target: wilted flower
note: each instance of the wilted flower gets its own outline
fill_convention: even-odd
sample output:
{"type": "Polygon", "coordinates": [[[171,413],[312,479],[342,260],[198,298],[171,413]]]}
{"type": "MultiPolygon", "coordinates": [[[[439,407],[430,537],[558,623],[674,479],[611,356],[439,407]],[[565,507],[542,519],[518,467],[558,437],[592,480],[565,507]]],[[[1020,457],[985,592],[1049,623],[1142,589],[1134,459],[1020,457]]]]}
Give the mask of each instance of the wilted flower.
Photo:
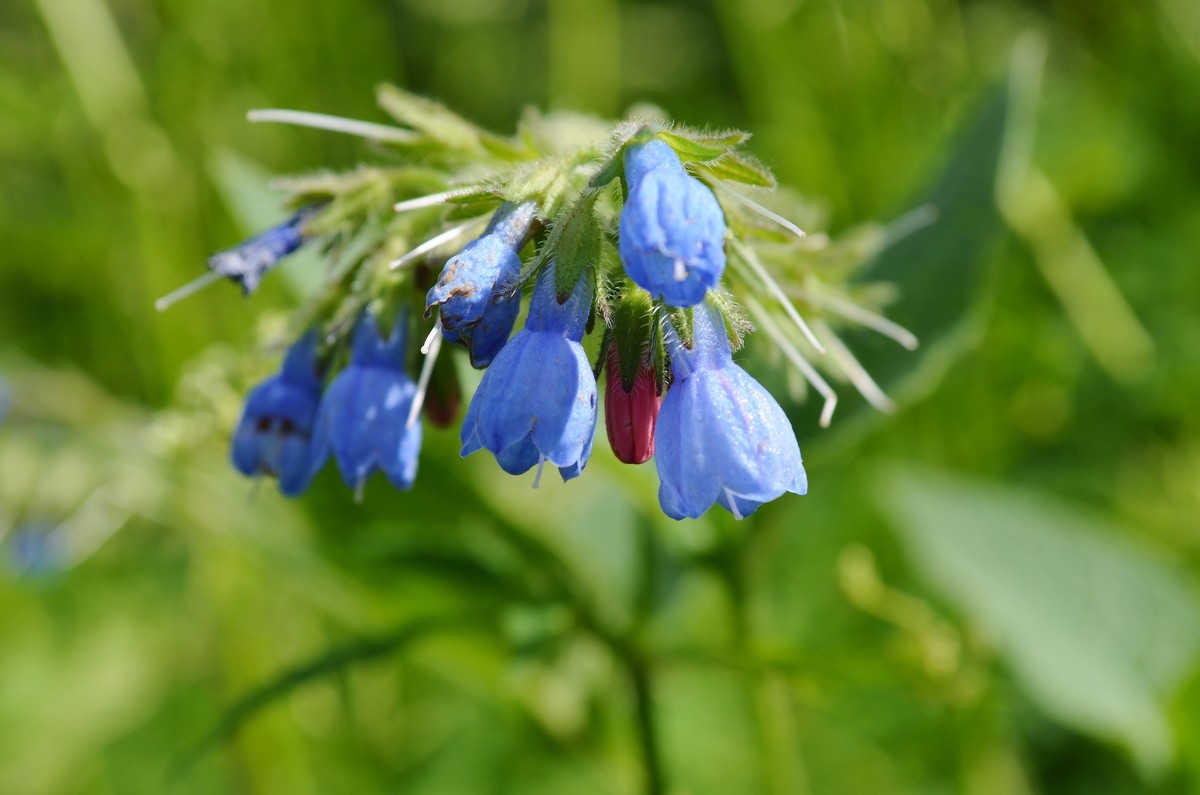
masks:
{"type": "Polygon", "coordinates": [[[435,286],[429,290],[426,300],[426,312],[438,306],[443,335],[448,342],[463,345],[468,349],[473,367],[485,368],[507,341],[519,311],[520,291],[512,288],[521,271],[519,253],[536,215],[537,204],[529,202],[518,205],[505,203],[494,214],[486,231],[446,263],[435,286]]]}
{"type": "Polygon", "coordinates": [[[786,415],[767,391],[732,360],[723,318],[716,309],[706,304],[695,309],[693,343],[689,351],[670,328],[667,333],[674,379],[661,406],[656,429],[656,466],[660,478],[659,501],[665,513],[675,519],[699,517],[716,502],[739,518],[751,515],[761,504],[789,492],[806,494],[807,480],[796,438],[786,415]]]}
{"type": "Polygon", "coordinates": [[[591,307],[593,292],[588,276],[581,278],[566,302],[559,305],[555,295],[554,264],[550,261],[541,269],[531,300],[526,326],[502,349],[486,372],[469,406],[461,433],[463,457],[483,448],[493,452],[504,471],[517,475],[548,462],[558,467],[564,481],[579,475],[589,457],[595,430],[597,389],[593,373],[580,342],[591,307]]]}
{"type": "Polygon", "coordinates": [[[406,424],[417,387],[405,371],[406,317],[402,315],[389,336],[382,336],[377,319],[365,313],[354,330],[350,364],[335,377],[321,399],[313,442],[313,470],[319,470],[331,450],[344,481],[353,488],[360,489],[375,468],[381,469],[392,484],[401,489],[409,489],[415,479],[422,432],[419,420],[410,427],[406,424]]]}
{"type": "Polygon", "coordinates": [[[311,438],[319,401],[323,373],[316,356],[317,338],[315,332],[309,332],[288,350],[280,372],[259,384],[249,394],[243,414],[233,438],[232,461],[237,470],[247,476],[266,474],[277,477],[280,491],[288,496],[296,496],[306,489],[311,479],[311,438]]]}
{"type": "Polygon", "coordinates": [[[243,242],[234,248],[214,254],[208,259],[208,266],[213,273],[230,279],[240,284],[245,294],[253,293],[266,272],[273,268],[282,258],[298,249],[304,243],[303,226],[317,210],[318,206],[308,206],[300,210],[285,221],[243,242]]]}
{"type": "Polygon", "coordinates": [[[625,151],[625,172],[628,190],[619,224],[621,258],[629,277],[652,294],[675,306],[686,307],[702,302],[706,291],[717,286],[725,267],[725,220],[720,206],[709,188],[687,173],[672,147],[657,137],[630,144],[625,151]]]}
{"type": "Polygon", "coordinates": [[[618,347],[614,345],[610,348],[607,363],[607,379],[605,401],[606,428],[610,446],[618,459],[624,463],[641,464],[653,456],[655,426],[662,400],[657,391],[654,371],[645,355],[630,389],[626,389],[621,377],[618,347]]]}

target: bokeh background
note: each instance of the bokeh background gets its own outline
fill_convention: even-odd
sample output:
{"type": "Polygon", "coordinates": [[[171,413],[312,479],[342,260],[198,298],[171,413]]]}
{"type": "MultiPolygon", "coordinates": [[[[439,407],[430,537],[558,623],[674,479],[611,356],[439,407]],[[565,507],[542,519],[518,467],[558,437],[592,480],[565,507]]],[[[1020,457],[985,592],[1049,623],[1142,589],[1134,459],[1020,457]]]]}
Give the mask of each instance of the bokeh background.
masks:
{"type": "Polygon", "coordinates": [[[368,793],[1186,793],[1200,791],[1200,156],[1200,6],[1190,0],[658,0],[205,0],[8,0],[0,5],[0,752],[0,791],[15,793],[368,793]],[[876,229],[931,201],[941,215],[885,252],[866,274],[896,283],[895,316],[924,330],[918,352],[848,336],[900,404],[888,418],[862,410],[847,387],[831,430],[818,429],[811,407],[792,406],[812,488],[737,524],[722,514],[676,524],[658,514],[653,469],[620,467],[602,446],[583,479],[533,492],[483,458],[458,460],[456,430],[428,433],[417,488],[404,495],[373,482],[360,506],[328,470],[305,498],[288,502],[268,486],[255,492],[226,465],[226,442],[246,389],[275,365],[263,343],[301,298],[313,261],[290,263],[250,301],[222,283],[160,315],[153,299],[202,272],[206,256],[280,216],[271,176],[369,162],[379,154],[354,137],[244,122],[248,108],[285,106],[383,122],[372,88],[384,80],[427,94],[504,133],[528,104],[617,116],[634,102],[653,102],[684,123],[752,129],[751,150],[824,211],[823,231],[838,236],[876,229]]]}

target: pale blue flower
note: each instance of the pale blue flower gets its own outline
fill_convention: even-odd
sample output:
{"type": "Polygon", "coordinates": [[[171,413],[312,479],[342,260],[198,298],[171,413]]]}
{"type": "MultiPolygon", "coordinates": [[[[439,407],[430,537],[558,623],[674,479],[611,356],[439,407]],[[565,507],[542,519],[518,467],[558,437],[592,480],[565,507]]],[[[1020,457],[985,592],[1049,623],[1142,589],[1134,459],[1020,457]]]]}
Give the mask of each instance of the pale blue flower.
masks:
{"type": "Polygon", "coordinates": [[[210,271],[239,283],[247,296],[255,291],[263,276],[284,257],[298,249],[305,241],[303,230],[304,225],[320,207],[315,205],[302,208],[285,221],[241,243],[235,248],[213,254],[208,261],[210,271]]]}
{"type": "Polygon", "coordinates": [[[659,501],[665,513],[675,519],[698,517],[717,503],[740,519],[751,514],[763,503],[787,493],[806,494],[807,480],[795,434],[783,410],[764,388],[732,360],[723,318],[715,308],[705,304],[695,308],[692,349],[686,348],[671,329],[667,334],[674,380],[661,406],[655,432],[656,465],[660,480],[659,501]]]}
{"type": "Polygon", "coordinates": [[[319,470],[331,450],[344,481],[353,488],[361,489],[367,478],[376,468],[382,470],[392,484],[401,490],[410,488],[416,476],[422,430],[419,420],[408,426],[407,422],[416,390],[415,384],[405,371],[406,316],[402,315],[389,336],[383,336],[374,317],[366,313],[359,321],[353,335],[351,361],[332,381],[321,400],[313,443],[313,468],[319,470]]]}
{"type": "Polygon", "coordinates": [[[494,214],[486,231],[446,263],[435,286],[429,290],[426,300],[426,315],[437,306],[443,335],[448,342],[463,345],[468,349],[473,367],[482,369],[487,366],[506,342],[519,312],[520,291],[515,288],[521,269],[519,252],[536,217],[537,204],[528,202],[518,205],[504,203],[494,214]]]}
{"type": "Polygon", "coordinates": [[[687,307],[701,302],[706,292],[716,286],[725,268],[724,236],[726,227],[722,210],[710,189],[686,171],[673,149],[660,138],[630,144],[625,151],[625,172],[628,191],[619,223],[619,249],[626,273],[637,284],[673,306],[687,307]]]}
{"type": "Polygon", "coordinates": [[[501,350],[487,370],[468,408],[461,435],[463,457],[482,448],[492,451],[501,467],[511,474],[519,474],[547,462],[558,467],[564,481],[579,475],[590,456],[595,431],[597,390],[594,374],[580,342],[592,304],[593,291],[588,275],[583,276],[566,302],[560,305],[555,297],[554,270],[552,261],[542,268],[533,293],[526,325],[501,350]]]}
{"type": "Polygon", "coordinates": [[[259,384],[249,394],[243,414],[233,438],[231,459],[236,469],[247,477],[265,474],[277,477],[280,491],[288,496],[296,496],[308,487],[312,475],[311,442],[323,375],[317,356],[317,338],[315,332],[309,332],[288,350],[280,372],[259,384]]]}

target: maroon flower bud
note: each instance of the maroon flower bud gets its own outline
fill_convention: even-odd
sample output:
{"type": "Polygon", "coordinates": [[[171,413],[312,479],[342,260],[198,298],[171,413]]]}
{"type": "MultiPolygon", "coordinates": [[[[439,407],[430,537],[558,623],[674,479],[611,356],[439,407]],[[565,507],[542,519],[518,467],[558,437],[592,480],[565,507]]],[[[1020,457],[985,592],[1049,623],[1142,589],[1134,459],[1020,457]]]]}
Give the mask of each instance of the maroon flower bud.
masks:
{"type": "Polygon", "coordinates": [[[642,464],[654,455],[654,429],[663,396],[657,395],[654,371],[645,355],[630,390],[626,390],[621,377],[621,370],[618,354],[618,346],[614,344],[610,348],[607,363],[607,383],[605,399],[605,414],[607,434],[611,448],[620,461],[631,464],[642,464]]]}

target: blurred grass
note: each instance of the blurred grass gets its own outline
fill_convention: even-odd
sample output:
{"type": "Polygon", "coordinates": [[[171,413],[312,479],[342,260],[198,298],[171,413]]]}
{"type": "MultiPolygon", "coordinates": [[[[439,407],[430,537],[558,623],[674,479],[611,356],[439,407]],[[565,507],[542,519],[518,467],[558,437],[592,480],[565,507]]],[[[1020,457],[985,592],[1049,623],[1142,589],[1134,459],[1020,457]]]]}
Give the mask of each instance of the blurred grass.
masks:
{"type": "MultiPolygon", "coordinates": [[[[0,373],[13,397],[0,431],[0,791],[27,793],[135,793],[167,790],[167,771],[243,697],[299,665],[409,622],[483,607],[500,612],[494,633],[442,635],[285,692],[168,786],[179,792],[640,792],[643,779],[635,701],[622,666],[633,651],[648,665],[667,791],[693,793],[1190,793],[1200,786],[1194,629],[1184,621],[1170,678],[1145,672],[1157,648],[1144,639],[1165,611],[1121,594],[1169,592],[1181,615],[1195,610],[1200,559],[1200,274],[1193,261],[1200,244],[1200,27],[1183,0],[1149,3],[784,0],[637,2],[211,0],[42,0],[0,4],[0,373]],[[976,243],[966,307],[934,284],[919,292],[925,305],[971,324],[974,341],[911,403],[849,444],[824,444],[814,421],[797,425],[813,488],[737,526],[722,515],[678,525],[658,516],[653,471],[620,467],[601,449],[584,479],[531,492],[484,460],[457,460],[456,431],[428,433],[417,488],[401,495],[373,482],[359,506],[327,471],[307,498],[289,504],[268,488],[252,496],[225,463],[225,439],[247,386],[270,365],[260,313],[292,307],[294,280],[272,278],[251,302],[221,284],[158,316],[152,300],[202,271],[204,257],[249,233],[245,176],[349,166],[377,155],[350,137],[243,122],[250,107],[293,107],[380,121],[371,88],[388,79],[507,132],[527,103],[613,114],[644,100],[689,123],[754,130],[753,152],[829,213],[829,232],[899,216],[922,201],[1029,30],[1046,42],[1046,68],[1025,160],[1039,185],[1015,179],[1002,207],[1009,231],[975,242],[976,228],[932,226],[897,249],[910,271],[976,243]],[[1119,334],[1138,367],[1113,367],[1088,282],[1052,276],[1081,251],[1151,344],[1119,334]],[[1052,496],[1070,518],[1010,527],[1028,490],[1052,496]],[[1134,693],[1143,725],[1104,709],[1134,693]],[[880,482],[875,461],[926,474],[880,482]],[[983,545],[977,577],[961,558],[972,539],[983,545]],[[1102,700],[1078,685],[1108,670],[1102,700]]],[[[901,376],[920,358],[894,348],[885,366],[901,376]]]]}

